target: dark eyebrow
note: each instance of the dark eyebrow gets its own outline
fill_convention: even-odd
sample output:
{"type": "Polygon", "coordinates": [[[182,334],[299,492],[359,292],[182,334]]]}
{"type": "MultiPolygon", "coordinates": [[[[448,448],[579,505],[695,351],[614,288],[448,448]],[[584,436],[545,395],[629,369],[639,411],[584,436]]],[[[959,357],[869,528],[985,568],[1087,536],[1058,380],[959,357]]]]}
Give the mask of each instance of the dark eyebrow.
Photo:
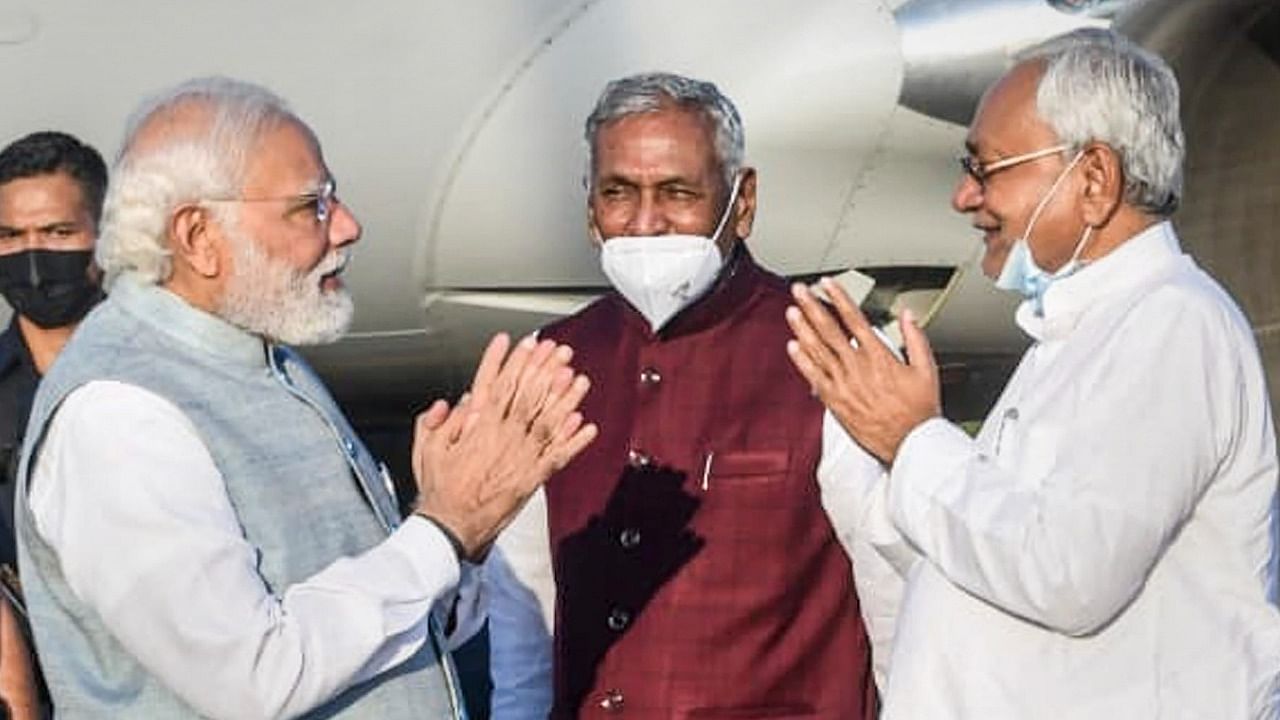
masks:
{"type": "Polygon", "coordinates": [[[610,185],[624,185],[630,187],[635,187],[636,183],[624,176],[614,174],[599,178],[596,184],[597,186],[610,185]]]}
{"type": "Polygon", "coordinates": [[[61,221],[41,226],[38,228],[39,232],[44,233],[60,230],[76,230],[80,228],[80,224],[74,221],[61,221]]]}
{"type": "MultiPolygon", "coordinates": [[[[674,186],[697,187],[699,183],[684,176],[673,176],[658,181],[655,186],[659,188],[670,188],[674,186]]],[[[601,185],[612,184],[624,185],[630,187],[638,187],[640,184],[627,177],[619,175],[611,175],[600,178],[597,184],[601,185]]]]}
{"type": "Polygon", "coordinates": [[[668,188],[674,186],[697,187],[699,184],[686,178],[681,176],[674,177],[664,180],[659,183],[660,187],[668,188]]]}

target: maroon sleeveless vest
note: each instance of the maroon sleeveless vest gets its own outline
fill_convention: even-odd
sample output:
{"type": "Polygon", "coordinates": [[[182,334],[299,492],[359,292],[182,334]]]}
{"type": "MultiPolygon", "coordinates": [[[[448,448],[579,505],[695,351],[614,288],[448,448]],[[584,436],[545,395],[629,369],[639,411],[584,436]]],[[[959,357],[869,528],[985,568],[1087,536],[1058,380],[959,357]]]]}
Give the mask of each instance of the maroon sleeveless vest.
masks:
{"type": "Polygon", "coordinates": [[[853,585],[850,564],[823,509],[815,477],[821,451],[822,408],[784,353],[790,334],[783,315],[790,298],[785,281],[761,269],[741,246],[711,292],[653,335],[644,319],[613,293],[541,333],[575,348],[574,365],[593,380],[582,411],[602,429],[595,443],[546,485],[550,536],[557,589],[553,717],[714,718],[875,718],[877,708],[868,643],[853,585]]]}

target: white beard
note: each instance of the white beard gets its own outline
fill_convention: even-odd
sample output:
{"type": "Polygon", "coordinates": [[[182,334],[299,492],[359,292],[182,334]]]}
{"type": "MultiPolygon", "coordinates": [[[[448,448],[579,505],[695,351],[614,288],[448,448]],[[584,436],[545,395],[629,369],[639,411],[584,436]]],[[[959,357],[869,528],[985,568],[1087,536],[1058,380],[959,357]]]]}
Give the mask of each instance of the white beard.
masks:
{"type": "Polygon", "coordinates": [[[282,260],[269,257],[252,238],[239,232],[238,228],[228,228],[233,247],[233,268],[216,314],[231,324],[274,341],[292,345],[317,345],[335,341],[349,329],[354,311],[353,299],[345,288],[325,292],[321,287],[322,277],[345,265],[349,253],[335,249],[310,272],[300,272],[282,260]]]}

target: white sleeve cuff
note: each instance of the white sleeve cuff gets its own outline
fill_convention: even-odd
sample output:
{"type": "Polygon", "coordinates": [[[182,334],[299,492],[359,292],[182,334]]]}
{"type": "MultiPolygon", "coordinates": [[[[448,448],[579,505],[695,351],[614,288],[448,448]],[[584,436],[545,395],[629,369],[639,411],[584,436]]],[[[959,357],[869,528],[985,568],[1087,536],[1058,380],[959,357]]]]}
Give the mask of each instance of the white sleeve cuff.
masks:
{"type": "Polygon", "coordinates": [[[889,482],[889,510],[895,524],[903,534],[914,541],[926,522],[929,512],[950,493],[963,491],[955,479],[955,469],[970,459],[973,448],[973,439],[959,427],[940,417],[934,417],[912,429],[902,443],[890,471],[889,482]]]}
{"type": "Polygon", "coordinates": [[[451,543],[441,530],[428,520],[416,515],[410,515],[389,537],[385,544],[399,547],[400,551],[412,564],[425,585],[438,584],[441,594],[457,586],[461,578],[461,567],[451,543]]]}

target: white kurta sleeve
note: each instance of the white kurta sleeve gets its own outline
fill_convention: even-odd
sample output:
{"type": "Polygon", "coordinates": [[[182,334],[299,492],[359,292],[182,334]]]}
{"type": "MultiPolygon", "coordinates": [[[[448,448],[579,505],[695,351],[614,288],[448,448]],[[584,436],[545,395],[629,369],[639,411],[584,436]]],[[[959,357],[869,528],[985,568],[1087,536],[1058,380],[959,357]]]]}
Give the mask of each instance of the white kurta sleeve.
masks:
{"type": "Polygon", "coordinates": [[[887,686],[892,648],[907,572],[918,557],[893,525],[887,510],[887,480],[884,466],[851,439],[830,412],[825,412],[823,422],[822,455],[817,474],[823,505],[839,540],[850,558],[862,617],[872,648],[873,668],[878,689],[883,693],[887,686]]]}
{"type": "Polygon", "coordinates": [[[1166,297],[1144,300],[1141,310],[1130,313],[1107,341],[1098,343],[1087,374],[1051,388],[1026,387],[1024,394],[1049,403],[1049,410],[988,420],[1009,424],[998,432],[1020,449],[1011,465],[979,451],[978,443],[950,423],[936,418],[914,429],[903,443],[890,475],[890,505],[896,525],[944,576],[971,593],[1014,614],[1066,634],[1083,635],[1100,629],[1128,604],[1189,514],[1225,456],[1244,392],[1237,351],[1223,351],[1223,344],[1232,342],[1225,320],[1200,307],[1181,304],[1166,297]]]}
{"type": "Polygon", "coordinates": [[[151,392],[119,382],[97,381],[71,392],[52,420],[34,469],[29,502],[36,530],[58,556],[66,582],[128,652],[200,714],[215,718],[274,718],[300,715],[350,686],[396,666],[416,653],[428,636],[428,618],[433,603],[456,584],[459,570],[452,548],[439,530],[423,519],[409,519],[384,542],[359,556],[339,559],[315,575],[273,596],[256,569],[256,549],[244,538],[218,470],[196,430],[178,408],[151,392]]]}
{"type": "Polygon", "coordinates": [[[552,669],[552,630],[554,626],[555,584],[552,568],[545,492],[539,488],[508,528],[501,534],[485,565],[490,637],[490,664],[493,687],[492,720],[544,720],[549,714],[553,700],[552,669]]]}

